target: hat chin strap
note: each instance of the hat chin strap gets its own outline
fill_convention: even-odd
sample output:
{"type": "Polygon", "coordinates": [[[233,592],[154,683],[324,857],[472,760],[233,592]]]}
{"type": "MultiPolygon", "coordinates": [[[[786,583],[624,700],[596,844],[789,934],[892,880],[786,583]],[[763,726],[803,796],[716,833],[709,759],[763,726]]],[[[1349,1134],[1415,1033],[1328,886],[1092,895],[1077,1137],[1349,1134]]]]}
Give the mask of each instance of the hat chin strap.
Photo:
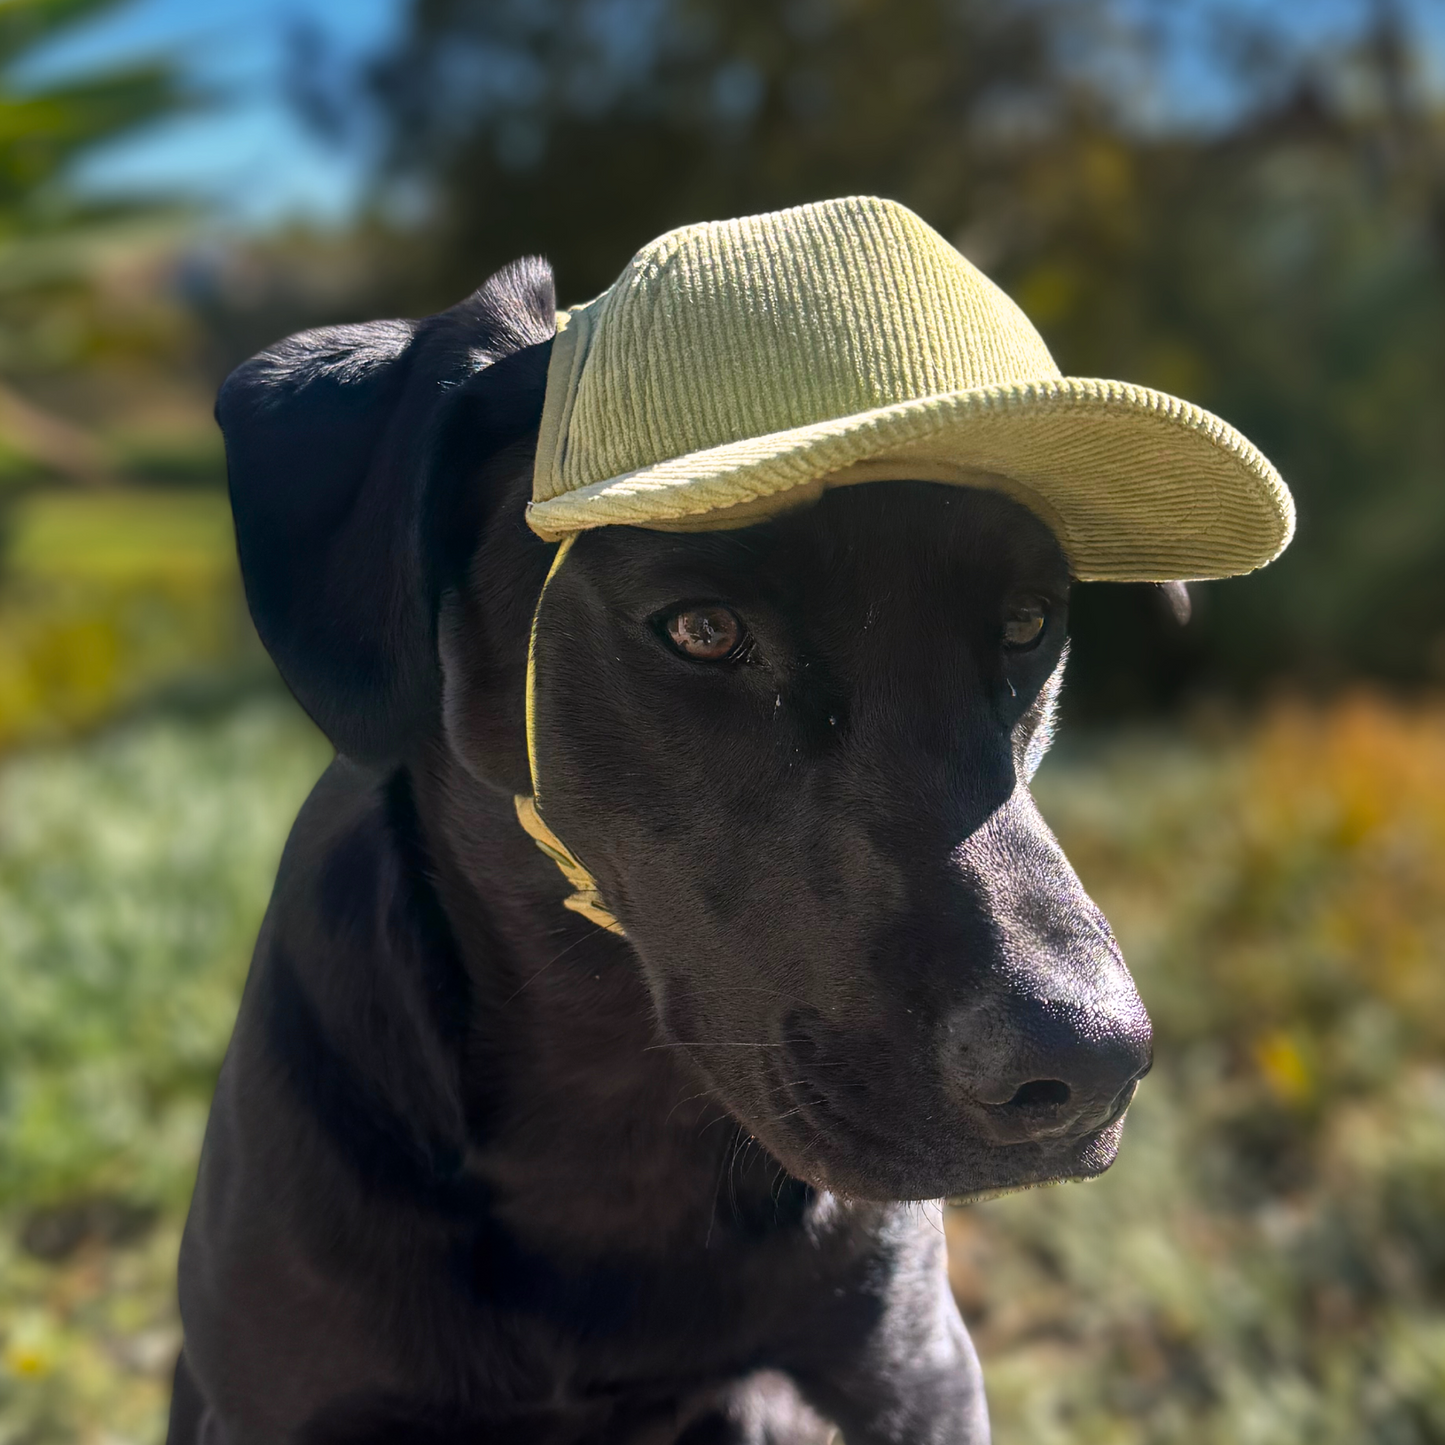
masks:
{"type": "Polygon", "coordinates": [[[541,607],[548,587],[576,538],[575,532],[564,539],[557,550],[539,596],[529,635],[525,696],[525,723],[529,773],[532,785],[532,795],[516,795],[513,799],[518,821],[542,852],[556,864],[573,891],[564,901],[564,906],[612,933],[622,935],[625,931],[606,906],[595,879],[548,826],[540,813],[535,738],[535,650],[541,607]]]}

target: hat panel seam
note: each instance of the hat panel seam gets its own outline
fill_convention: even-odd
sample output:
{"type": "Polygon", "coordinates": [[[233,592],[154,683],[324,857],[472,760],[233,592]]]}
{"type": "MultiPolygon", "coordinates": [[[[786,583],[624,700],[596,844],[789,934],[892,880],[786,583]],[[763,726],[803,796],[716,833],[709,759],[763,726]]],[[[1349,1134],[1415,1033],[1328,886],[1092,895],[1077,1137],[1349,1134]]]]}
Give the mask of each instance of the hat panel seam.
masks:
{"type": "MultiPolygon", "coordinates": [[[[857,391],[861,394],[869,394],[869,376],[884,378],[882,385],[885,390],[894,386],[893,368],[895,363],[890,336],[884,334],[882,327],[845,328],[857,381],[857,391]]],[[[866,225],[859,228],[859,244],[866,265],[860,268],[858,283],[866,292],[867,314],[882,315],[877,274],[883,264],[875,234],[878,224],[875,208],[857,205],[851,213],[866,221],[866,225]]],[[[840,215],[827,217],[831,242],[829,260],[830,283],[838,253],[842,249],[840,215]]]]}
{"type": "Polygon", "coordinates": [[[894,395],[916,395],[925,387],[929,342],[917,326],[925,292],[919,282],[895,208],[881,207],[872,213],[865,243],[871,248],[873,267],[867,272],[873,309],[887,316],[888,323],[883,360],[888,376],[886,389],[894,395]]]}
{"type": "Polygon", "coordinates": [[[670,319],[666,313],[667,278],[676,272],[685,249],[707,235],[708,227],[689,227],[661,239],[667,242],[650,260],[646,276],[637,275],[631,292],[634,305],[627,336],[624,370],[633,425],[618,437],[619,450],[625,450],[631,437],[644,436],[649,453],[665,452],[669,441],[661,432],[659,420],[664,408],[659,405],[659,393],[665,381],[661,372],[675,368],[657,366],[648,343],[655,334],[667,338],[670,319]]]}
{"type": "MultiPolygon", "coordinates": [[[[643,283],[665,272],[690,233],[702,228],[689,225],[663,235],[636,253],[617,282],[605,293],[603,308],[597,319],[596,367],[591,373],[592,386],[587,389],[585,410],[572,416],[591,437],[590,460],[604,476],[572,481],[571,490],[596,483],[616,467],[635,470],[639,463],[629,454],[628,439],[651,431],[646,393],[657,384],[653,368],[646,365],[647,339],[655,320],[656,292],[643,283]]],[[[584,373],[578,385],[583,388],[589,379],[584,373]]],[[[667,440],[657,439],[663,449],[667,440]]]]}
{"type": "Polygon", "coordinates": [[[680,411],[687,417],[698,405],[698,379],[696,368],[687,364],[687,351],[693,350],[690,323],[696,308],[687,304],[675,305],[679,284],[685,294],[689,289],[688,277],[695,268],[687,267],[688,254],[708,245],[713,235],[712,227],[694,233],[670,252],[664,265],[659,265],[652,275],[657,287],[650,298],[649,327],[645,337],[639,332],[634,341],[646,358],[640,369],[646,385],[640,398],[644,413],[637,426],[648,455],[664,454],[673,441],[664,434],[664,419],[680,411]],[[671,396],[665,394],[669,386],[674,389],[671,396]]]}
{"type": "MultiPolygon", "coordinates": [[[[927,228],[910,224],[907,217],[895,217],[895,234],[899,243],[892,249],[896,258],[895,270],[906,271],[910,286],[920,303],[908,318],[908,333],[903,339],[908,352],[927,360],[930,376],[914,376],[915,385],[936,392],[942,389],[936,384],[943,379],[948,390],[966,389],[967,380],[962,369],[947,378],[940,377],[937,351],[919,331],[919,322],[939,321],[947,293],[937,255],[927,228]]],[[[942,315],[949,364],[963,357],[958,334],[960,319],[956,298],[948,297],[947,314],[942,315]]]]}
{"type": "MultiPolygon", "coordinates": [[[[824,210],[817,215],[814,230],[822,244],[814,248],[821,265],[823,286],[814,287],[815,299],[822,302],[815,322],[826,324],[832,372],[838,373],[839,346],[854,399],[870,399],[869,360],[880,363],[876,375],[885,375],[883,385],[887,387],[886,358],[870,354],[869,347],[858,344],[861,329],[838,325],[842,318],[830,312],[828,297],[852,294],[851,299],[857,299],[860,286],[867,287],[873,276],[868,265],[851,274],[844,259],[845,239],[836,215],[824,210]]],[[[825,326],[816,323],[806,329],[811,363],[806,410],[811,413],[826,403],[817,384],[822,370],[819,354],[825,326]]],[[[866,256],[868,213],[860,207],[858,217],[863,223],[856,237],[866,256]]],[[[874,304],[869,314],[879,315],[879,308],[874,304]]]]}
{"type": "Polygon", "coordinates": [[[566,469],[571,425],[580,391],[581,377],[592,333],[589,308],[583,307],[570,312],[567,326],[555,332],[539,430],[538,450],[534,461],[533,496],[545,488],[547,500],[569,492],[566,469]],[[555,400],[551,394],[554,365],[562,388],[555,400]]]}
{"type": "Polygon", "coordinates": [[[887,290],[878,298],[889,317],[890,345],[889,358],[892,383],[895,390],[906,390],[916,395],[933,381],[924,371],[936,371],[936,364],[929,367],[931,344],[920,325],[928,293],[918,266],[918,259],[904,233],[906,228],[897,212],[890,210],[876,216],[871,240],[876,248],[875,296],[879,279],[887,290]]]}
{"type": "Polygon", "coordinates": [[[992,328],[984,324],[985,317],[979,293],[965,261],[935,233],[929,234],[930,228],[920,228],[922,241],[927,249],[916,252],[910,259],[916,268],[926,268],[934,311],[942,320],[948,339],[951,390],[973,389],[999,379],[997,339],[989,334],[992,328]]]}
{"type": "MultiPolygon", "coordinates": [[[[760,218],[758,225],[739,235],[739,260],[744,268],[754,269],[759,281],[760,303],[745,309],[742,326],[732,334],[728,360],[728,375],[741,381],[742,408],[735,418],[718,411],[714,436],[737,426],[751,427],[768,416],[770,399],[766,394],[765,374],[772,368],[748,364],[748,357],[760,358],[763,351],[775,349],[785,324],[788,297],[786,279],[779,269],[777,250],[765,228],[772,218],[760,218]]],[[[806,347],[812,338],[806,333],[797,340],[806,347]]],[[[794,297],[794,316],[800,310],[794,297]]]]}
{"type": "Polygon", "coordinates": [[[695,266],[691,268],[691,295],[680,298],[682,303],[676,323],[684,343],[673,359],[673,370],[682,372],[686,380],[686,408],[681,422],[692,445],[709,436],[733,434],[750,426],[749,413],[757,413],[757,400],[753,393],[755,369],[740,365],[741,357],[757,345],[751,334],[756,328],[756,301],[737,316],[737,326],[722,329],[716,324],[727,284],[728,266],[749,251],[749,232],[739,223],[722,223],[709,235],[695,266]],[[705,357],[705,369],[688,363],[705,357]],[[725,375],[734,382],[727,388],[720,383],[725,375]]]}
{"type": "MultiPolygon", "coordinates": [[[[843,246],[830,208],[823,206],[806,216],[806,234],[803,245],[817,269],[811,285],[790,273],[795,269],[784,265],[792,238],[771,238],[782,242],[764,248],[771,293],[778,303],[775,337],[786,342],[791,326],[802,364],[793,389],[794,400],[787,408],[794,416],[814,417],[828,405],[854,406],[871,400],[865,356],[856,344],[856,331],[843,323],[847,300],[856,292],[858,279],[843,262],[843,246]]],[[[810,420],[792,423],[810,426],[810,420]]]]}

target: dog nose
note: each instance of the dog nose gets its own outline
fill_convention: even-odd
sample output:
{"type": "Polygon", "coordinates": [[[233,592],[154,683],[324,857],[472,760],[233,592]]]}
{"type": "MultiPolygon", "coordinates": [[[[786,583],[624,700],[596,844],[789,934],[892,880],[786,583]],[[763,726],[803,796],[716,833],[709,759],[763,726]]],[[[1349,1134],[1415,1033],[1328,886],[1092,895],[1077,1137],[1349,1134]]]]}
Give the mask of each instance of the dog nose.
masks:
{"type": "Polygon", "coordinates": [[[1017,998],[967,1011],[949,1030],[950,1073],[957,1088],[983,1113],[988,1129],[1004,1144],[1098,1131],[1120,1116],[1152,1062],[1152,1030],[1141,1002],[1132,991],[1108,1008],[1088,1008],[1071,1001],[1017,998]]]}

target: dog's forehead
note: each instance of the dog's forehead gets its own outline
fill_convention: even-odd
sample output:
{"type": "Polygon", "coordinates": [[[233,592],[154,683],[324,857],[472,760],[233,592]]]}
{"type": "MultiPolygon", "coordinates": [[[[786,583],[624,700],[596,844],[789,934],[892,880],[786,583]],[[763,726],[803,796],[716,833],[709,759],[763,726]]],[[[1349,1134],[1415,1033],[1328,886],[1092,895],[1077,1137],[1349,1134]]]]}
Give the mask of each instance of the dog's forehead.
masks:
{"type": "Polygon", "coordinates": [[[675,591],[678,600],[711,592],[723,595],[762,595],[772,602],[800,609],[868,604],[883,593],[897,600],[966,591],[987,595],[1026,585],[1060,597],[1068,591],[1069,571],[1063,552],[1049,528],[1023,505],[995,491],[926,482],[892,481],[839,488],[804,508],[749,528],[685,533],[646,532],[629,528],[605,528],[596,540],[607,564],[598,570],[615,586],[675,591]]]}
{"type": "Polygon", "coordinates": [[[1061,548],[1047,526],[1024,506],[997,491],[928,482],[893,481],[858,485],[827,492],[815,506],[774,523],[780,549],[812,554],[822,565],[851,566],[901,581],[913,578],[952,579],[961,573],[991,583],[1005,582],[1033,573],[1041,583],[1056,579],[1067,582],[1068,570],[1061,548]]]}

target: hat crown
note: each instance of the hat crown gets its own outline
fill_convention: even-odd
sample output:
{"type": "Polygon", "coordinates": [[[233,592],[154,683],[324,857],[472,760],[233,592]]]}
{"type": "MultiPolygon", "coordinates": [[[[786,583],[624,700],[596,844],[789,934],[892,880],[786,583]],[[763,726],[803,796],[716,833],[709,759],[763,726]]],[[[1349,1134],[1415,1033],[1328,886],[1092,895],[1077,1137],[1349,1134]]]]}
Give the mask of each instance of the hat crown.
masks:
{"type": "Polygon", "coordinates": [[[543,432],[556,454],[538,457],[537,502],[691,452],[919,399],[1017,381],[1035,382],[1061,375],[1041,337],[1014,302],[916,214],[894,201],[853,196],[735,220],[688,226],[666,234],[640,250],[608,292],[572,314],[566,412],[543,432]]]}

